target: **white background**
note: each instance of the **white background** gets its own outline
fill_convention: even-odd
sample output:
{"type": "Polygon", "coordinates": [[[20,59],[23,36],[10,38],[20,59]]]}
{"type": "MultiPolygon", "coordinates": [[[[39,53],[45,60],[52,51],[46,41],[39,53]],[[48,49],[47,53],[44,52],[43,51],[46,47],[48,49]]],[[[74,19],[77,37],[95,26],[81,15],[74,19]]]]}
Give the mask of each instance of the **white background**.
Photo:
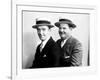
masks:
{"type": "MultiPolygon", "coordinates": [[[[0,3],[0,29],[1,27],[0,32],[0,53],[1,51],[0,60],[0,80],[9,80],[10,73],[11,63],[11,54],[10,56],[11,52],[11,10],[10,12],[11,8],[11,1],[9,0],[2,0],[0,3]]],[[[99,0],[40,0],[42,1],[38,0],[34,0],[34,2],[42,2],[53,3],[66,4],[87,5],[95,5],[97,7],[98,11],[97,11],[99,15],[100,13],[100,6],[99,2],[100,4],[99,0]]],[[[97,74],[86,75],[76,76],[59,77],[48,78],[42,79],[38,79],[41,80],[56,80],[54,79],[61,80],[76,80],[74,79],[79,80],[99,80],[100,71],[99,66],[100,68],[100,62],[99,62],[100,60],[99,55],[100,57],[99,51],[97,51],[98,53],[98,70],[97,74]]],[[[100,17],[98,14],[97,16],[98,23],[97,26],[99,27],[96,27],[97,33],[96,31],[97,38],[93,40],[97,40],[94,42],[96,42],[98,49],[100,46],[99,47],[100,43],[100,42],[97,41],[100,41],[100,37],[98,37],[100,33],[99,29],[100,30],[99,26],[100,26],[99,20],[100,22],[100,17]]]]}

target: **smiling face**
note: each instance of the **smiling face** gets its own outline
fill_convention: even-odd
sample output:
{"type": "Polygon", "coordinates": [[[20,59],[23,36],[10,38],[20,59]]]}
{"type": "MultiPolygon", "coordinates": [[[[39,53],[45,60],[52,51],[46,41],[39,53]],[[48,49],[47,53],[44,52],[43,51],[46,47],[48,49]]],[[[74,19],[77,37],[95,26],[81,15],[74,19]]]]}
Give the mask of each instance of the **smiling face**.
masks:
{"type": "Polygon", "coordinates": [[[48,26],[39,26],[37,29],[38,37],[39,35],[40,40],[44,41],[45,40],[50,36],[50,30],[48,26]]]}
{"type": "Polygon", "coordinates": [[[69,37],[71,34],[71,30],[72,30],[69,26],[68,24],[60,24],[59,29],[59,34],[61,38],[61,39],[65,39],[69,37]]]}

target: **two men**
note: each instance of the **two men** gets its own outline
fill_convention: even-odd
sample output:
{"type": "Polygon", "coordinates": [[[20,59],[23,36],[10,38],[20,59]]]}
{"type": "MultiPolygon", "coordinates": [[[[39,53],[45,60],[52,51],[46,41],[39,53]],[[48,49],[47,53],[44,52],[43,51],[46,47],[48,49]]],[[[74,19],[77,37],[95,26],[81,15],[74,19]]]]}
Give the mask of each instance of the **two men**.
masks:
{"type": "Polygon", "coordinates": [[[71,33],[72,29],[76,27],[76,25],[72,23],[73,22],[67,19],[59,19],[59,22],[56,22],[55,25],[56,26],[59,28],[59,34],[61,38],[62,39],[60,39],[56,42],[54,41],[50,35],[50,29],[55,26],[51,25],[50,21],[49,21],[45,19],[41,19],[36,21],[36,25],[31,26],[36,29],[37,29],[37,32],[39,37],[41,41],[41,43],[37,48],[35,56],[35,60],[33,62],[32,68],[40,68],[55,67],[73,66],[80,66],[82,62],[82,54],[81,43],[76,39],[71,36],[71,33]]]}

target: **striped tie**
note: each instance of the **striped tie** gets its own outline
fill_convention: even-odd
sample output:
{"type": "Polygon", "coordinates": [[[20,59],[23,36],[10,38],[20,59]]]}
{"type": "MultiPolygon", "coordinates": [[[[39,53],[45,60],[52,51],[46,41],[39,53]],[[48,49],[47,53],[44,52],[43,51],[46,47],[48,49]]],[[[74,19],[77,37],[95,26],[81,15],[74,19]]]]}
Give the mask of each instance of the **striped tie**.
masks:
{"type": "Polygon", "coordinates": [[[43,46],[43,42],[41,42],[40,47],[40,52],[42,52],[43,46]]]}
{"type": "Polygon", "coordinates": [[[62,40],[61,43],[61,49],[64,45],[64,40],[62,40]]]}

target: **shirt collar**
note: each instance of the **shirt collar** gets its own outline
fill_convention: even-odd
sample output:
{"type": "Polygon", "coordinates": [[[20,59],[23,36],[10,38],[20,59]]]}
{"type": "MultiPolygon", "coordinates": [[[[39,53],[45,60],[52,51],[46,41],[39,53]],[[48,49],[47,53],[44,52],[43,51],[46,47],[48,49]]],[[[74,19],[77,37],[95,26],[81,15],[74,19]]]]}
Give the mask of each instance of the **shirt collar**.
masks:
{"type": "Polygon", "coordinates": [[[44,47],[50,38],[50,35],[47,39],[41,42],[43,44],[42,48],[44,48],[44,47]]]}
{"type": "Polygon", "coordinates": [[[61,41],[66,42],[71,36],[70,34],[66,39],[65,39],[61,41]]]}
{"type": "Polygon", "coordinates": [[[64,46],[66,42],[71,36],[68,36],[66,39],[61,41],[61,47],[63,47],[64,46]],[[63,42],[63,46],[62,44],[63,42]]]}

